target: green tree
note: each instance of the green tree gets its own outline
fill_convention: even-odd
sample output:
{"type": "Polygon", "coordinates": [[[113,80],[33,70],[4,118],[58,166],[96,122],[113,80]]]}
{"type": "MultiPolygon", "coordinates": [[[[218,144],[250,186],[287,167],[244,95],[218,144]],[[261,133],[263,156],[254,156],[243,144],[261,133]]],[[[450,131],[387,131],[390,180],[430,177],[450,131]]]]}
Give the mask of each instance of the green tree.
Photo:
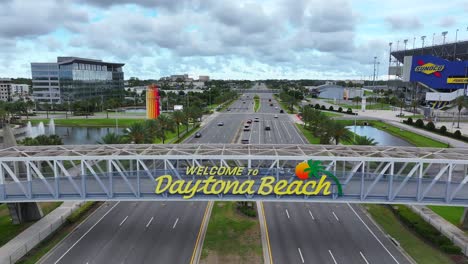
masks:
{"type": "Polygon", "coordinates": [[[178,110],[173,112],[172,117],[175,123],[177,128],[177,133],[179,139],[180,137],[180,132],[179,130],[180,124],[184,122],[185,118],[185,113],[182,111],[178,110]]]}
{"type": "Polygon", "coordinates": [[[350,135],[349,131],[344,124],[334,121],[334,122],[329,123],[328,129],[330,130],[330,134],[333,138],[335,142],[336,146],[337,145],[339,144],[341,140],[350,140],[350,135]]]}
{"type": "Polygon", "coordinates": [[[43,108],[46,112],[47,119],[49,118],[50,104],[48,103],[44,103],[43,106],[43,108]]]}
{"type": "Polygon", "coordinates": [[[130,142],[136,144],[142,144],[147,143],[150,137],[149,138],[148,132],[143,122],[138,122],[136,123],[132,123],[125,131],[125,135],[130,142]]]}
{"type": "Polygon", "coordinates": [[[63,145],[62,139],[57,135],[49,135],[51,136],[43,135],[39,135],[38,137],[32,138],[28,137],[19,142],[19,144],[27,146],[31,146],[48,145],[63,145]]]}

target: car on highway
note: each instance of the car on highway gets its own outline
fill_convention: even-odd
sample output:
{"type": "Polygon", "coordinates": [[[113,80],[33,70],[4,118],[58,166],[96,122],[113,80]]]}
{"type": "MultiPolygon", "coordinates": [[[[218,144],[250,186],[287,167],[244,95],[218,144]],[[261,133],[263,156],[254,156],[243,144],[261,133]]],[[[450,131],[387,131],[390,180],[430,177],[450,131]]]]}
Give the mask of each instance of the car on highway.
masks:
{"type": "Polygon", "coordinates": [[[259,122],[259,117],[255,117],[254,120],[254,122],[259,122]]]}
{"type": "Polygon", "coordinates": [[[277,105],[275,108],[276,109],[278,109],[277,105]]]}
{"type": "Polygon", "coordinates": [[[250,125],[246,124],[247,125],[244,125],[243,131],[250,131],[250,125]]]}
{"type": "Polygon", "coordinates": [[[271,126],[270,121],[266,121],[264,127],[266,131],[267,131],[271,130],[271,126]]]}
{"type": "Polygon", "coordinates": [[[196,132],[196,133],[194,137],[196,138],[200,138],[202,136],[200,132],[196,132]]]}
{"type": "Polygon", "coordinates": [[[232,110],[230,109],[229,107],[227,110],[228,112],[232,110]]]}
{"type": "Polygon", "coordinates": [[[281,108],[280,113],[284,113],[284,110],[282,109],[281,108]]]}
{"type": "Polygon", "coordinates": [[[251,124],[252,123],[252,119],[248,119],[246,122],[247,124],[251,124]]]}
{"type": "Polygon", "coordinates": [[[247,102],[243,101],[243,105],[244,104],[247,102]]]}
{"type": "Polygon", "coordinates": [[[275,113],[274,118],[278,118],[278,115],[276,114],[275,113]]]}
{"type": "Polygon", "coordinates": [[[224,126],[224,122],[218,122],[217,125],[220,126],[224,126]]]}
{"type": "Polygon", "coordinates": [[[273,103],[270,103],[270,106],[274,106],[273,103]]]}

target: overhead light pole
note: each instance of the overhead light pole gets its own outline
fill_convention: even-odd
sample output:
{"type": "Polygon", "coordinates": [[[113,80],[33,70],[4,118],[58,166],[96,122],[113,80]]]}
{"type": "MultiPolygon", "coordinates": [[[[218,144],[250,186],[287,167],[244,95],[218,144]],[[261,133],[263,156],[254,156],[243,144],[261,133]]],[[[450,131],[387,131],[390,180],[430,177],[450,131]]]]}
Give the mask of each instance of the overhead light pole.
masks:
{"type": "Polygon", "coordinates": [[[455,39],[454,48],[454,53],[453,57],[454,61],[456,59],[456,55],[457,41],[458,33],[459,29],[456,29],[455,39]]]}
{"type": "Polygon", "coordinates": [[[445,44],[446,36],[448,33],[448,31],[444,31],[443,33],[442,31],[443,40],[443,44],[445,44]]]}

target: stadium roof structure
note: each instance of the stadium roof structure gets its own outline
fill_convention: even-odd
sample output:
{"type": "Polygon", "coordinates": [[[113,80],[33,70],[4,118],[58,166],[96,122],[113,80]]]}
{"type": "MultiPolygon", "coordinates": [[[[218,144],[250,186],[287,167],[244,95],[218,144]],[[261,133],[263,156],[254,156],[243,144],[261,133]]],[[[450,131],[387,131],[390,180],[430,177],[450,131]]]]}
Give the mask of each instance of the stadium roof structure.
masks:
{"type": "Polygon", "coordinates": [[[403,62],[405,56],[424,55],[431,55],[453,61],[455,60],[468,61],[468,41],[460,41],[458,42],[448,43],[439,45],[429,46],[422,48],[409,49],[405,50],[392,51],[391,54],[394,58],[401,62],[403,62]]]}

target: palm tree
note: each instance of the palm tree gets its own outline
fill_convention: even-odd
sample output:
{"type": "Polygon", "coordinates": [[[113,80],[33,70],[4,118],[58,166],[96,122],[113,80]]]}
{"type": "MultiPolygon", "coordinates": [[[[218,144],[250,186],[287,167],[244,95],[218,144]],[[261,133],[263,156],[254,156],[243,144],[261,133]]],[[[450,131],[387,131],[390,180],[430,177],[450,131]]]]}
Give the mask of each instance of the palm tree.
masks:
{"type": "Polygon", "coordinates": [[[356,137],[354,141],[354,145],[376,145],[379,143],[372,138],[366,136],[362,136],[356,135],[356,137]]]}
{"type": "Polygon", "coordinates": [[[411,103],[411,105],[413,109],[413,114],[416,114],[416,109],[419,104],[417,100],[413,100],[411,103]]]}
{"type": "Polygon", "coordinates": [[[307,163],[309,167],[304,170],[305,172],[309,172],[309,177],[320,179],[321,176],[326,174],[327,178],[331,178],[335,183],[338,189],[338,196],[342,196],[342,187],[337,177],[330,172],[325,170],[325,167],[320,163],[322,162],[318,161],[308,160],[307,163]]]}
{"type": "Polygon", "coordinates": [[[144,125],[144,123],[140,122],[136,122],[138,123],[132,123],[129,128],[128,128],[124,131],[126,132],[126,136],[129,140],[129,141],[135,144],[141,144],[145,143],[149,141],[149,138],[148,133],[144,125]]]}
{"type": "Polygon", "coordinates": [[[123,137],[120,135],[113,133],[109,133],[102,137],[100,142],[97,143],[102,144],[122,144],[126,143],[124,137],[123,137]]]}
{"type": "Polygon", "coordinates": [[[358,96],[354,97],[353,97],[352,101],[356,103],[356,107],[361,100],[362,102],[362,98],[358,96]]]}
{"type": "Polygon", "coordinates": [[[348,140],[350,139],[350,135],[349,131],[344,124],[336,122],[333,122],[329,124],[329,130],[330,128],[331,135],[335,141],[335,144],[338,145],[341,139],[342,140],[348,140]]]}
{"type": "Polygon", "coordinates": [[[161,114],[157,119],[160,124],[162,128],[165,132],[170,131],[174,131],[175,127],[175,123],[173,119],[169,115],[165,114],[161,114]]]}
{"type": "Polygon", "coordinates": [[[460,128],[459,123],[460,125],[460,121],[461,111],[465,106],[466,105],[465,100],[463,96],[460,96],[456,98],[456,100],[455,104],[457,105],[458,113],[458,123],[457,128],[460,128]]]}
{"type": "Polygon", "coordinates": [[[49,103],[44,103],[43,106],[43,108],[46,110],[47,120],[49,117],[50,104],[49,103]]]}
{"type": "Polygon", "coordinates": [[[172,117],[177,127],[177,134],[179,139],[180,137],[180,133],[179,129],[181,122],[182,124],[185,118],[185,113],[179,110],[173,112],[172,117]]]}

